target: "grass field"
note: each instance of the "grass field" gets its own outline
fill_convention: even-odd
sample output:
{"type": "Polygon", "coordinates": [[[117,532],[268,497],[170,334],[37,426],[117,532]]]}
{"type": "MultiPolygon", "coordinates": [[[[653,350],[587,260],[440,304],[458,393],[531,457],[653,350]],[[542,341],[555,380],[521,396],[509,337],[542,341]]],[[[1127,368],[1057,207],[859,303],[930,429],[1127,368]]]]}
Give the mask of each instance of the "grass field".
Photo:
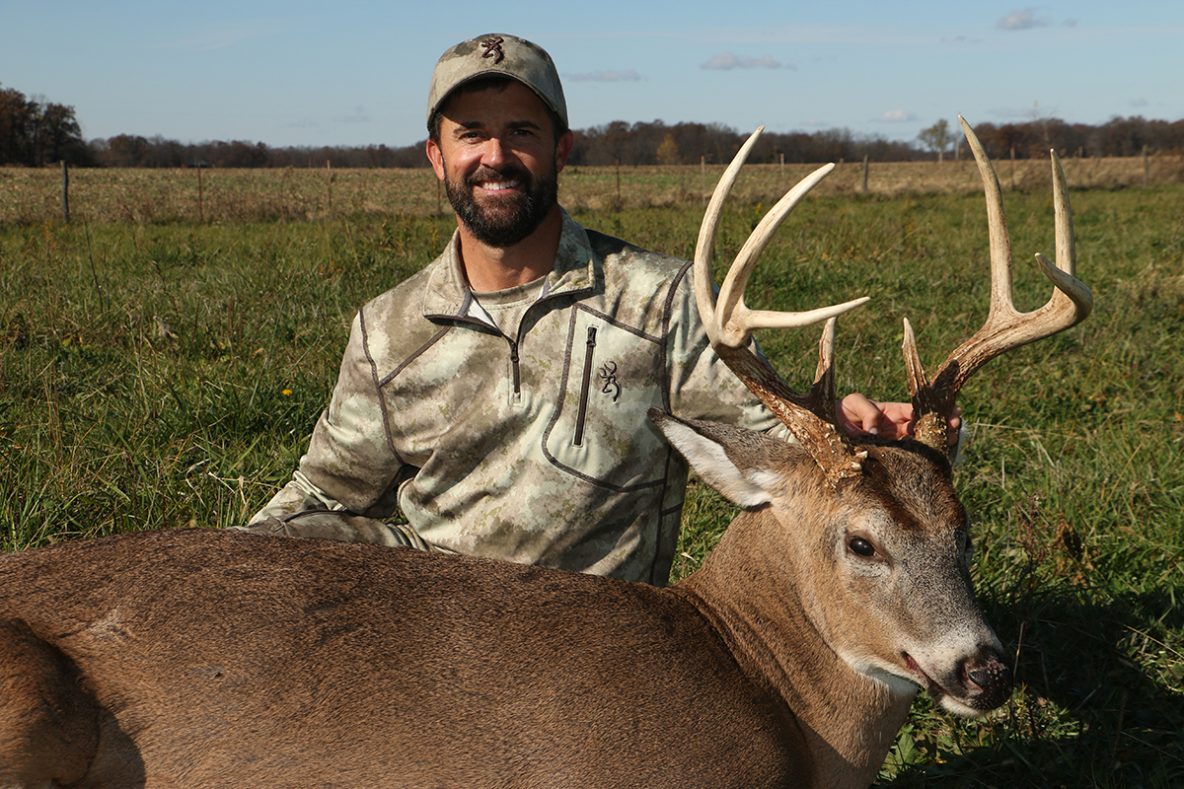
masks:
{"type": "MultiPolygon", "coordinates": [[[[451,220],[436,213],[432,183],[347,189],[348,173],[274,173],[270,200],[229,184],[235,173],[206,173],[201,220],[193,212],[195,171],[176,173],[171,186],[142,173],[76,175],[75,222],[66,226],[52,219],[56,195],[34,201],[15,184],[54,173],[6,170],[0,178],[0,542],[5,551],[128,530],[241,523],[288,478],[330,390],[355,308],[432,259],[451,233],[451,220]],[[221,191],[244,193],[235,209],[218,208],[221,191]]],[[[1080,276],[1094,288],[1095,312],[1082,326],[993,362],[969,384],[961,401],[973,435],[957,484],[976,521],[976,585],[988,615],[1014,656],[1017,687],[1008,705],[982,721],[955,720],[920,698],[881,775],[892,786],[1184,786],[1184,547],[1184,185],[1166,182],[1145,187],[1077,190],[1074,195],[1080,276]]],[[[873,302],[841,320],[837,345],[838,385],[884,398],[905,398],[900,318],[912,320],[923,359],[932,366],[983,321],[987,300],[985,214],[972,180],[941,195],[917,186],[852,196],[855,172],[844,169],[831,189],[807,200],[768,248],[748,300],[760,307],[795,309],[867,294],[873,302]]],[[[702,172],[697,167],[624,175],[618,203],[614,171],[565,175],[577,220],[651,248],[685,257],[691,253],[700,216],[702,172]]],[[[1005,195],[1017,262],[1018,305],[1029,310],[1047,298],[1047,287],[1029,263],[1032,251],[1052,252],[1053,223],[1045,163],[1005,195]]],[[[676,575],[696,568],[733,510],[700,484],[692,484],[676,575]]],[[[720,232],[718,258],[733,253],[759,217],[779,168],[766,167],[744,180],[720,232]]],[[[813,331],[761,337],[767,351],[789,381],[801,382],[812,369],[813,331]]]]}

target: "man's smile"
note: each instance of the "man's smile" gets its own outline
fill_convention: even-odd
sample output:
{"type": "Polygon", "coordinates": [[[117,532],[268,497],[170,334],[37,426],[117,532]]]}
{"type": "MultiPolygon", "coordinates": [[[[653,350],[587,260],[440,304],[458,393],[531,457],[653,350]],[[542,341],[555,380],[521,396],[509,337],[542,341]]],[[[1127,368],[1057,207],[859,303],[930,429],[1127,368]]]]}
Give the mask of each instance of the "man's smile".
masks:
{"type": "Polygon", "coordinates": [[[516,178],[511,180],[493,181],[477,182],[475,186],[486,191],[500,191],[515,190],[521,188],[521,181],[516,178]]]}

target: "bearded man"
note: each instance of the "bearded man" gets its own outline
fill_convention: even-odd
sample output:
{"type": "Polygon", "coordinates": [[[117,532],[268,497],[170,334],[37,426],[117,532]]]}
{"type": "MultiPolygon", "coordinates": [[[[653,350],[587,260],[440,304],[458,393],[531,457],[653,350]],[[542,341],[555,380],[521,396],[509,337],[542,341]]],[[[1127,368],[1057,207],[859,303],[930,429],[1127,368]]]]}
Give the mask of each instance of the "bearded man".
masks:
{"type": "MultiPolygon", "coordinates": [[[[689,418],[730,421],[758,430],[784,430],[710,350],[696,311],[688,264],[579,226],[557,203],[557,179],[573,146],[562,87],[551,56],[530,41],[503,34],[472,38],[447,50],[436,64],[429,93],[427,156],[457,216],[457,231],[436,261],[361,308],[354,321],[335,390],[292,479],[252,520],[251,531],[363,541],[485,556],[664,584],[672,566],[688,472],[686,464],[646,419],[652,406],[689,418]]],[[[892,439],[907,430],[912,407],[849,395],[840,406],[840,421],[852,431],[868,430],[892,439]]]]}

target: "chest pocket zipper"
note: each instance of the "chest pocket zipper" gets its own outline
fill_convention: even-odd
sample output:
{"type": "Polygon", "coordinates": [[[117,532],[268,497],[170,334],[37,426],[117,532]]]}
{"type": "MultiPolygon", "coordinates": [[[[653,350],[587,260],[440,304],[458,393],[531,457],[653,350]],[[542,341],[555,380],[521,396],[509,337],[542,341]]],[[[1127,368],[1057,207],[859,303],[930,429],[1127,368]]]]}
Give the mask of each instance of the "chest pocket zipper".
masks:
{"type": "Polygon", "coordinates": [[[584,362],[579,404],[574,436],[573,446],[583,446],[583,441],[590,384],[597,330],[596,327],[589,326],[587,331],[586,350],[584,362]]]}
{"type": "Polygon", "coordinates": [[[518,344],[513,340],[509,340],[510,350],[510,358],[512,370],[512,383],[514,396],[517,397],[521,392],[520,358],[518,344]]]}

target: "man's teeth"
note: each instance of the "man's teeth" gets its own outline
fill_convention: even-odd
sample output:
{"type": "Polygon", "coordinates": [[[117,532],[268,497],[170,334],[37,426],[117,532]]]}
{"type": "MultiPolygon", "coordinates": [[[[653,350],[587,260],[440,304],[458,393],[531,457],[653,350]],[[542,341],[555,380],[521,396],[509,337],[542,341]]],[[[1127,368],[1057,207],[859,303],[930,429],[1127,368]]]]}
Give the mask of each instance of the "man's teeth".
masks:
{"type": "Polygon", "coordinates": [[[518,181],[499,181],[495,182],[486,182],[481,184],[481,187],[486,190],[493,191],[498,191],[516,188],[518,185],[518,181]]]}

